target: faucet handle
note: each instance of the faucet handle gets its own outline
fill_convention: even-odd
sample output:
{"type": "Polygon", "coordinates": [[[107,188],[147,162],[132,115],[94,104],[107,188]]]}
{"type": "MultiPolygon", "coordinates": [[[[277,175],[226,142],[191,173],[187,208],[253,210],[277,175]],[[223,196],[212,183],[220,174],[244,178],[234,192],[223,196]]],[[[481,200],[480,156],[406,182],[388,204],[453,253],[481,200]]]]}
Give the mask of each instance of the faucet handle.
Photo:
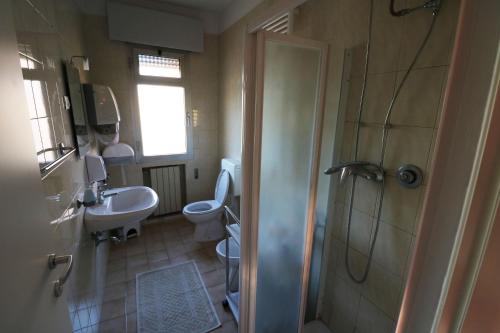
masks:
{"type": "Polygon", "coordinates": [[[341,169],[340,180],[340,184],[343,184],[347,179],[353,172],[352,167],[348,166],[346,166],[341,169]]]}
{"type": "Polygon", "coordinates": [[[106,183],[102,183],[104,184],[98,185],[98,190],[102,191],[103,190],[109,189],[112,187],[108,184],[106,183]]]}

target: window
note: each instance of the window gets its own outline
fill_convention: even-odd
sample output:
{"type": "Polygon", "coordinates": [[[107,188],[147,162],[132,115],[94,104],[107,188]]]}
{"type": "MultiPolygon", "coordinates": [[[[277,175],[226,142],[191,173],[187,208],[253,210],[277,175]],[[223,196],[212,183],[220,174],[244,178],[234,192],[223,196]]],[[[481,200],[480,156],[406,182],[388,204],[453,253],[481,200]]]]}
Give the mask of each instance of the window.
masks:
{"type": "Polygon", "coordinates": [[[165,54],[161,52],[154,53],[149,50],[137,50],[135,54],[136,59],[136,77],[137,103],[138,107],[141,154],[143,159],[182,159],[190,156],[190,131],[186,101],[187,95],[185,82],[186,78],[183,72],[183,59],[181,55],[165,54]]]}

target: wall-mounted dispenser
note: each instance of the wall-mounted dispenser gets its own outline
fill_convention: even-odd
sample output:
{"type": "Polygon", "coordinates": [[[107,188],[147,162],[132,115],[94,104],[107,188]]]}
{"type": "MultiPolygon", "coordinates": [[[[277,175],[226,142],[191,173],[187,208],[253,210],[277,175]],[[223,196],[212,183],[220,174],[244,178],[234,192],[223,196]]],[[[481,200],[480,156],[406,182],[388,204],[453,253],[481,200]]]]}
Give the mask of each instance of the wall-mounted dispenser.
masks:
{"type": "Polygon", "coordinates": [[[113,143],[117,143],[119,138],[119,129],[120,115],[116,99],[110,87],[96,84],[84,84],[83,87],[89,122],[92,127],[96,130],[97,138],[100,142],[106,145],[113,143]]]}
{"type": "Polygon", "coordinates": [[[105,181],[107,178],[106,168],[104,164],[104,161],[101,156],[93,155],[85,155],[85,164],[89,183],[99,182],[101,181],[105,181]]]}
{"type": "Polygon", "coordinates": [[[107,166],[108,165],[119,165],[121,170],[121,180],[123,187],[127,184],[126,180],[126,176],[125,165],[133,163],[135,154],[133,149],[130,145],[123,143],[118,143],[107,146],[103,151],[102,156],[107,166]]]}
{"type": "Polygon", "coordinates": [[[118,144],[113,144],[106,147],[103,151],[102,156],[104,160],[107,165],[116,165],[129,164],[133,162],[135,153],[133,149],[130,145],[123,143],[116,143],[118,144]]]}

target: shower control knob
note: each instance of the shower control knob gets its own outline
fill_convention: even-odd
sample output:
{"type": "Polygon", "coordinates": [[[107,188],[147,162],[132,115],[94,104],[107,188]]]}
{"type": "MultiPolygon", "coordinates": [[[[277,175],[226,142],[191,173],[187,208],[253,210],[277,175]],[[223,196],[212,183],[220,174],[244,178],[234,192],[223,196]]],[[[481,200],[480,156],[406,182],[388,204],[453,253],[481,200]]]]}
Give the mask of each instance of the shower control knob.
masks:
{"type": "Polygon", "coordinates": [[[400,174],[400,178],[402,182],[409,184],[407,183],[412,183],[415,181],[416,177],[416,175],[412,172],[405,171],[400,174]]]}
{"type": "Polygon", "coordinates": [[[401,165],[396,172],[396,178],[399,184],[404,187],[409,188],[415,188],[421,185],[423,180],[423,174],[420,168],[414,165],[408,165],[401,165]]]}

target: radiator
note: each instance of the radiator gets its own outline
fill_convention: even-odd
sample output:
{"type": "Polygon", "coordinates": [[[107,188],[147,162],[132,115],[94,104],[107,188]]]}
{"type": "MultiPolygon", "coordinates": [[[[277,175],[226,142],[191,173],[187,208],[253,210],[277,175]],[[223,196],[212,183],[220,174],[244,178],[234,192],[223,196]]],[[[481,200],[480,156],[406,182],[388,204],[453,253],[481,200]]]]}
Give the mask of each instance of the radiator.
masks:
{"type": "Polygon", "coordinates": [[[181,212],[186,202],[186,190],[185,165],[168,165],[170,166],[152,167],[143,169],[143,176],[145,185],[150,187],[155,190],[159,198],[159,206],[153,214],[155,216],[177,213],[181,212]]]}

